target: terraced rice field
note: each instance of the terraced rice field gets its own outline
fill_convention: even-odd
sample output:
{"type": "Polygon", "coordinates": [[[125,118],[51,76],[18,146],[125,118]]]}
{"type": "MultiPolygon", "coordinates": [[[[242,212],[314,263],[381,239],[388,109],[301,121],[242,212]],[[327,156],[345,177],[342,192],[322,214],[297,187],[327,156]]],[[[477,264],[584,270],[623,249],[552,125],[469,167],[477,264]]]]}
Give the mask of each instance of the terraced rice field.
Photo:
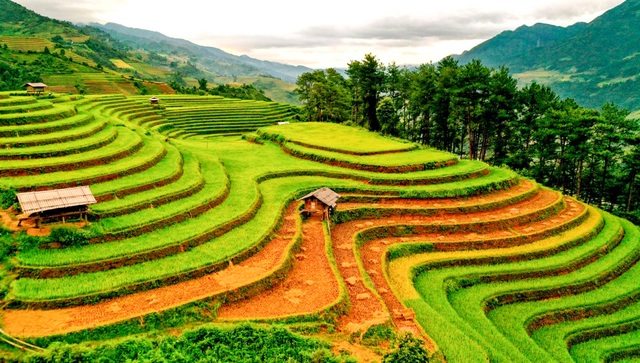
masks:
{"type": "MultiPolygon", "coordinates": [[[[208,97],[162,96],[161,107],[151,107],[145,97],[111,96],[59,97],[47,101],[30,98],[1,98],[0,102],[0,188],[27,191],[89,184],[99,203],[91,207],[88,244],[60,249],[53,244],[21,249],[10,259],[11,279],[1,312],[2,326],[7,333],[37,343],[40,336],[79,340],[87,332],[137,325],[144,332],[146,319],[167,319],[191,308],[205,311],[190,323],[254,321],[302,326],[334,327],[340,339],[356,342],[372,327],[384,325],[419,336],[438,360],[450,362],[625,362],[638,358],[640,317],[640,232],[636,226],[503,169],[340,125],[306,123],[273,126],[280,120],[292,120],[286,105],[208,97]],[[315,216],[303,220],[298,198],[324,185],[342,194],[330,224],[315,216]],[[208,138],[215,133],[231,134],[258,130],[243,136],[208,138]]],[[[4,211],[5,227],[16,229],[17,221],[4,211]]]]}
{"type": "Polygon", "coordinates": [[[261,101],[228,99],[217,96],[188,98],[164,96],[161,102],[165,109],[163,113],[164,119],[152,123],[148,126],[168,136],[181,139],[194,138],[204,139],[208,135],[238,135],[244,132],[254,131],[258,128],[284,122],[289,122],[293,120],[295,115],[295,106],[261,101]]]}

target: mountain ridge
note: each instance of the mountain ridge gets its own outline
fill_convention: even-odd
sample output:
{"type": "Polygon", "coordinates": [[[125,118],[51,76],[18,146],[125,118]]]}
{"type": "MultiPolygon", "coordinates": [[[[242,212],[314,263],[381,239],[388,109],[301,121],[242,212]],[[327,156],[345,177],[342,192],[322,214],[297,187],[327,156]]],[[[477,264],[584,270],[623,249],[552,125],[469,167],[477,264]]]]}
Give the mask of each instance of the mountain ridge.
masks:
{"type": "MultiPolygon", "coordinates": [[[[139,47],[152,51],[156,51],[163,48],[163,43],[187,50],[195,56],[204,57],[211,57],[217,61],[224,61],[242,68],[250,75],[254,76],[267,75],[294,83],[299,75],[313,70],[305,66],[287,64],[257,59],[244,55],[237,56],[215,47],[200,45],[185,39],[169,37],[160,32],[149,30],[129,27],[119,24],[110,22],[105,24],[93,23],[88,24],[108,33],[115,38],[126,43],[133,42],[139,47]],[[155,42],[150,44],[142,40],[151,40],[155,42]]],[[[200,64],[207,70],[223,76],[234,76],[228,67],[222,67],[208,61],[211,59],[202,59],[200,64]]]]}
{"type": "Polygon", "coordinates": [[[573,98],[581,104],[588,107],[599,107],[611,101],[631,110],[640,109],[640,100],[635,97],[635,92],[640,85],[640,41],[640,0],[628,0],[587,23],[578,23],[564,28],[547,24],[537,24],[530,27],[522,26],[513,31],[505,31],[494,37],[459,55],[453,55],[462,65],[475,58],[490,66],[495,67],[503,64],[510,68],[521,84],[527,84],[533,81],[551,86],[560,96],[573,98]],[[535,40],[545,39],[540,44],[535,40]]]}

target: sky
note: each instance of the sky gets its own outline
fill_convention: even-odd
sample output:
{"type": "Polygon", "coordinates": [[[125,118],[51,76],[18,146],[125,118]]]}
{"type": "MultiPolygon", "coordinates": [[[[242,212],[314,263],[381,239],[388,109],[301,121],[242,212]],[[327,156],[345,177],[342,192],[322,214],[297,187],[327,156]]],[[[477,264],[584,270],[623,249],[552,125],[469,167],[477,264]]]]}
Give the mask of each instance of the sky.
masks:
{"type": "Polygon", "coordinates": [[[624,0],[418,0],[325,0],[321,1],[279,0],[178,0],[12,0],[36,12],[52,18],[74,22],[116,23],[130,27],[157,31],[171,37],[186,39],[200,45],[215,47],[236,55],[246,54],[254,58],[313,68],[346,68],[350,61],[364,59],[364,54],[371,53],[385,64],[414,65],[438,61],[448,55],[461,53],[505,30],[513,30],[522,25],[530,25],[541,22],[565,27],[580,21],[589,22],[609,9],[621,4],[624,0]]]}

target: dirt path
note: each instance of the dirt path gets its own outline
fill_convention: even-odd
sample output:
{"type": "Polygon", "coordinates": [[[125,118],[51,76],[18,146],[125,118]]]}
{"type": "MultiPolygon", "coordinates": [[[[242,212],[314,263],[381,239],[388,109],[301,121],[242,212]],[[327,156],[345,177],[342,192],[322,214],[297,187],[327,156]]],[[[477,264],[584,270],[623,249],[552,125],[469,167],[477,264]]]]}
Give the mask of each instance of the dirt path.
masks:
{"type": "Polygon", "coordinates": [[[340,273],[346,282],[350,301],[350,307],[348,313],[341,318],[338,325],[340,330],[349,333],[354,333],[359,331],[363,333],[371,326],[386,323],[390,320],[390,316],[385,306],[378,296],[376,292],[369,289],[363,281],[363,277],[359,269],[358,258],[355,254],[354,241],[353,236],[365,225],[369,225],[374,226],[374,222],[367,222],[359,227],[356,227],[356,223],[338,224],[332,228],[332,245],[333,251],[340,273]]]}
{"type": "Polygon", "coordinates": [[[287,246],[291,244],[291,237],[295,234],[296,226],[295,220],[297,212],[294,203],[288,209],[284,224],[278,232],[278,237],[274,239],[263,249],[255,255],[239,264],[228,268],[222,271],[173,285],[112,299],[93,305],[51,310],[3,310],[2,315],[2,325],[9,334],[22,337],[35,337],[66,333],[110,324],[169,309],[239,288],[268,276],[273,269],[283,264],[288,254],[287,246]]]}
{"type": "Polygon", "coordinates": [[[218,318],[224,320],[257,319],[264,319],[307,314],[317,312],[335,302],[339,296],[339,286],[333,273],[326,254],[324,228],[319,216],[303,224],[303,241],[299,251],[295,256],[294,266],[287,276],[285,280],[268,290],[256,296],[223,306],[218,311],[218,318]]]}

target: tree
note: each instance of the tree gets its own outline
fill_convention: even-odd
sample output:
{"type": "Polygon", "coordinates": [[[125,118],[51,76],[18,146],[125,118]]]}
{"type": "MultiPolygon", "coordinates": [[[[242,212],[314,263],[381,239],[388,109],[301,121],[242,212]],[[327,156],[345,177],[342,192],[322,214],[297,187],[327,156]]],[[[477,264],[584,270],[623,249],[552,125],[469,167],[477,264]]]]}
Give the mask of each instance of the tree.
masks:
{"type": "Polygon", "coordinates": [[[200,78],[202,79],[198,79],[199,88],[200,90],[207,91],[207,87],[208,81],[204,78],[200,78]]]}
{"type": "Polygon", "coordinates": [[[349,116],[350,101],[347,81],[334,69],[331,68],[325,71],[319,70],[304,73],[298,78],[296,83],[298,87],[295,91],[304,105],[303,111],[304,115],[304,119],[312,121],[322,121],[341,122],[347,120],[349,116]]]}
{"type": "Polygon", "coordinates": [[[414,337],[409,332],[400,337],[399,342],[395,350],[387,354],[383,358],[383,363],[430,363],[430,355],[423,346],[424,342],[414,337]]]}
{"type": "Polygon", "coordinates": [[[441,138],[433,138],[432,131],[433,127],[432,122],[435,106],[437,87],[437,75],[435,66],[432,64],[422,64],[411,74],[410,85],[409,112],[413,121],[416,125],[413,140],[421,142],[424,145],[428,144],[436,147],[445,148],[441,138]],[[437,143],[434,143],[435,140],[441,140],[437,143]]]}
{"type": "MultiPolygon", "coordinates": [[[[611,182],[613,174],[611,168],[621,161],[624,151],[624,147],[638,134],[638,123],[634,120],[629,120],[626,118],[630,112],[625,109],[619,109],[614,103],[606,103],[602,108],[601,117],[594,127],[594,139],[595,153],[601,165],[600,172],[597,202],[599,206],[603,205],[607,191],[607,183],[611,182]]],[[[609,205],[609,210],[613,210],[613,205],[609,205]]],[[[615,203],[614,198],[609,198],[609,200],[615,203]]]]}
{"type": "Polygon", "coordinates": [[[467,131],[469,159],[474,160],[479,158],[478,148],[480,137],[487,137],[487,121],[481,119],[482,112],[489,95],[489,88],[490,70],[482,65],[479,60],[473,60],[461,68],[459,76],[459,86],[456,93],[456,103],[464,110],[465,126],[467,131]]]}
{"type": "Polygon", "coordinates": [[[492,72],[489,82],[489,94],[486,107],[484,107],[482,119],[484,120],[485,126],[480,155],[480,160],[486,160],[487,151],[490,147],[493,149],[492,162],[497,165],[501,165],[506,162],[508,155],[508,140],[511,135],[511,128],[517,117],[518,105],[518,93],[517,82],[509,73],[509,69],[503,66],[496,71],[492,72]]]}
{"type": "MultiPolygon", "coordinates": [[[[353,87],[355,101],[360,101],[362,105],[362,120],[368,124],[368,128],[373,131],[380,131],[381,127],[377,117],[377,108],[385,77],[384,68],[382,64],[377,60],[375,56],[369,53],[365,55],[365,59],[362,62],[358,61],[353,61],[349,63],[348,68],[346,72],[350,77],[353,87]]],[[[355,118],[356,121],[360,118],[355,118]]]]}
{"type": "Polygon", "coordinates": [[[540,85],[535,82],[521,89],[518,96],[520,115],[514,120],[508,148],[510,154],[507,160],[507,165],[515,170],[522,171],[531,169],[533,161],[531,148],[534,144],[534,135],[538,128],[540,119],[545,116],[546,112],[557,104],[558,100],[558,96],[547,86],[540,85]]]}
{"type": "Polygon", "coordinates": [[[398,129],[399,117],[395,107],[391,98],[385,97],[379,104],[377,111],[379,121],[380,121],[382,133],[393,136],[398,136],[398,129]]]}
{"type": "Polygon", "coordinates": [[[460,68],[457,61],[449,56],[440,61],[437,67],[437,79],[434,98],[434,122],[435,120],[433,140],[442,140],[434,146],[447,151],[454,152],[456,133],[452,118],[452,113],[454,94],[457,87],[460,68]]]}

